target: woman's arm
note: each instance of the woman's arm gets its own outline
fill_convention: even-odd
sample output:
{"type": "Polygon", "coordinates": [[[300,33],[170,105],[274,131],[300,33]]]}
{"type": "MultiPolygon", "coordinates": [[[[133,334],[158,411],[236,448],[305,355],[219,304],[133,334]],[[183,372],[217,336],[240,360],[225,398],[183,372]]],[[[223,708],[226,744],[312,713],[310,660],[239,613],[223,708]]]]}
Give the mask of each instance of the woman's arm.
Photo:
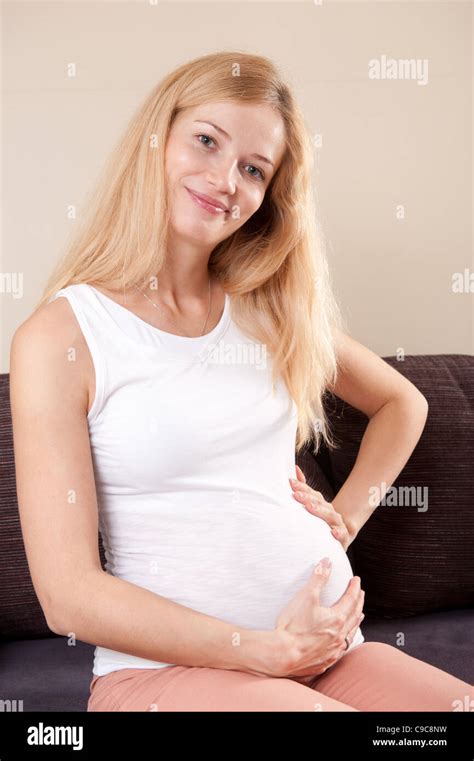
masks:
{"type": "Polygon", "coordinates": [[[68,599],[64,599],[56,605],[60,622],[55,628],[57,633],[99,646],[151,660],[180,665],[209,667],[233,670],[252,671],[268,674],[277,673],[279,668],[278,639],[273,631],[249,630],[201,613],[129,582],[114,577],[104,571],[96,569],[85,575],[78,584],[75,580],[68,599]]]}
{"type": "Polygon", "coordinates": [[[370,420],[363,437],[354,467],[332,502],[333,507],[341,516],[353,540],[379,503],[387,490],[405,466],[423,431],[428,413],[428,402],[415,385],[376,354],[349,336],[336,330],[336,350],[338,362],[338,376],[335,384],[329,390],[356,409],[362,411],[370,420]],[[374,498],[374,493],[380,493],[380,499],[374,498]]]}
{"type": "Polygon", "coordinates": [[[88,395],[87,362],[92,362],[88,348],[68,302],[64,299],[58,299],[44,306],[17,329],[11,346],[10,387],[18,500],[23,537],[33,584],[48,624],[52,631],[90,643],[151,660],[194,666],[204,666],[271,673],[279,667],[279,641],[272,632],[247,630],[180,605],[131,583],[114,577],[102,570],[98,548],[98,512],[87,419],[88,395]]]}
{"type": "Polygon", "coordinates": [[[428,404],[424,398],[415,393],[397,397],[389,401],[371,417],[363,436],[356,461],[348,477],[332,501],[333,507],[342,517],[352,540],[356,537],[361,528],[369,518],[404,467],[418,442],[427,420],[428,404]]]}

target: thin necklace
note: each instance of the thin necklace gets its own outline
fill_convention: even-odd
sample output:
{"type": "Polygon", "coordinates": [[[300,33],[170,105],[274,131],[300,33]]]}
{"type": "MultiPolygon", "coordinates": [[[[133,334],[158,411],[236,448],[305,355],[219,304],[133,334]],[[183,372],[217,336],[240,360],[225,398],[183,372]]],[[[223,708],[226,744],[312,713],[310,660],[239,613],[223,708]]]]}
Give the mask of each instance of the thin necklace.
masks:
{"type": "MultiPolygon", "coordinates": [[[[209,303],[207,316],[201,333],[200,335],[203,336],[208,321],[211,308],[211,279],[209,275],[209,303]]],[[[141,290],[136,284],[135,287],[143,296],[149,300],[152,305],[156,308],[163,314],[164,313],[160,306],[150,299],[148,295],[141,290]]],[[[180,327],[175,318],[173,318],[178,328],[184,332],[187,337],[194,337],[190,335],[180,327]]]]}

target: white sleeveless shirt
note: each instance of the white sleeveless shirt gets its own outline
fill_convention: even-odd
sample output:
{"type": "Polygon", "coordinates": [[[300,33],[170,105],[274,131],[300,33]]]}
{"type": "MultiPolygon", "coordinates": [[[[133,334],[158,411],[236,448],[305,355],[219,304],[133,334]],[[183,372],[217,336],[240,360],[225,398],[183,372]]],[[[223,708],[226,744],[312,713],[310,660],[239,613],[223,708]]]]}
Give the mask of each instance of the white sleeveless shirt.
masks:
{"type": "MultiPolygon", "coordinates": [[[[317,562],[326,555],[332,559],[332,571],[322,591],[321,604],[329,607],[343,595],[353,574],[345,550],[332,535],[328,523],[310,513],[293,498],[288,478],[295,478],[296,406],[281,380],[271,394],[271,358],[264,347],[242,333],[231,318],[231,297],[226,293],[223,314],[212,331],[201,337],[183,337],[157,329],[89,284],[80,283],[59,290],[50,298],[67,297],[89,348],[95,369],[96,395],[87,416],[98,500],[99,523],[108,573],[198,611],[248,629],[273,630],[279,613],[310,577],[317,562]]],[[[104,675],[123,668],[159,668],[173,664],[145,659],[99,646],[94,651],[93,675],[104,675]]],[[[347,652],[365,640],[360,629],[347,652]]]]}

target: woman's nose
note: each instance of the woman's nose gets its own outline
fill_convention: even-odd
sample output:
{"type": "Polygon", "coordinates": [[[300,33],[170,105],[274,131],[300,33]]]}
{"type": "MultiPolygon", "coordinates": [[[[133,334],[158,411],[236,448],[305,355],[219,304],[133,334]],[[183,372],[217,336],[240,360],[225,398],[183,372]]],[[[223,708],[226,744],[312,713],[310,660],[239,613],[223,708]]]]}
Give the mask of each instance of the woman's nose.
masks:
{"type": "Polygon", "coordinates": [[[208,180],[219,192],[231,195],[235,194],[237,179],[236,180],[237,162],[223,162],[208,171],[208,180]]]}

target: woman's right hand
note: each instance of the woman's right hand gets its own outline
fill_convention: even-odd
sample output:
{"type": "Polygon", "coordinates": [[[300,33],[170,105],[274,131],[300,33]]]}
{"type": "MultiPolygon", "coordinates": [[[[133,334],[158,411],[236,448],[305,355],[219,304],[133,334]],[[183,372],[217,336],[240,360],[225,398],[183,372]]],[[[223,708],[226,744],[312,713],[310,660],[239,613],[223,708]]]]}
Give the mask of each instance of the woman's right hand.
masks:
{"type": "Polygon", "coordinates": [[[364,616],[363,609],[365,593],[360,586],[360,577],[356,576],[351,579],[346,591],[336,604],[330,607],[320,605],[320,594],[331,573],[331,568],[325,566],[320,562],[316,566],[308,582],[301,588],[280,613],[276,623],[275,634],[278,639],[277,649],[281,654],[280,663],[274,676],[290,677],[305,684],[309,683],[338,661],[347,648],[346,636],[351,643],[364,616]]]}

